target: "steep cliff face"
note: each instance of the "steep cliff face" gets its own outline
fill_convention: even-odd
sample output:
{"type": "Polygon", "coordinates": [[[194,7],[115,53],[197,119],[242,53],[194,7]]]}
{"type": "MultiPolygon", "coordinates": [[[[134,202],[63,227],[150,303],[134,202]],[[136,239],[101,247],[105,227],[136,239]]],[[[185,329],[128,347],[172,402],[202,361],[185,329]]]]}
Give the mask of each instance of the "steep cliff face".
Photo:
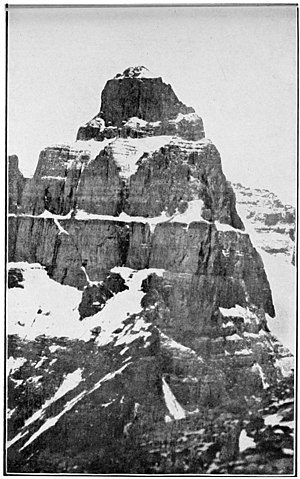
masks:
{"type": "Polygon", "coordinates": [[[8,208],[9,212],[15,213],[19,211],[22,199],[23,192],[26,182],[26,180],[22,174],[19,169],[19,161],[17,155],[13,155],[8,158],[8,208]]]}
{"type": "Polygon", "coordinates": [[[74,147],[49,147],[41,153],[37,169],[33,178],[27,182],[23,195],[22,207],[23,212],[35,215],[41,214],[45,209],[55,214],[64,215],[75,209],[79,209],[94,214],[118,216],[122,212],[135,216],[155,217],[166,212],[170,217],[177,211],[183,213],[188,209],[189,201],[202,200],[203,206],[199,214],[209,221],[216,220],[242,230],[243,224],[236,211],[234,194],[222,171],[220,156],[215,146],[207,140],[196,142],[189,142],[167,136],[146,139],[116,139],[105,146],[105,142],[88,142],[85,146],[83,141],[74,147]]]}
{"type": "MultiPolygon", "coordinates": [[[[26,216],[11,216],[10,221],[9,261],[18,261],[37,262],[46,266],[51,276],[63,284],[81,287],[87,284],[80,266],[84,261],[89,278],[93,281],[102,280],[113,266],[126,266],[137,269],[152,268],[162,268],[168,271],[170,282],[174,275],[173,316],[180,318],[185,317],[185,326],[197,319],[201,331],[204,319],[209,325],[212,313],[218,306],[231,307],[238,303],[244,306],[248,303],[264,309],[270,316],[274,316],[271,293],[261,260],[252,246],[248,235],[232,230],[218,231],[215,225],[204,222],[194,222],[189,225],[183,222],[166,222],[157,225],[152,234],[149,224],[145,223],[105,220],[77,220],[75,215],[73,219],[41,218],[26,216]],[[185,289],[187,295],[182,305],[176,303],[181,298],[185,289]]],[[[191,332],[195,328],[191,324],[191,332]]]]}
{"type": "Polygon", "coordinates": [[[171,86],[164,83],[161,78],[136,78],[125,75],[115,78],[107,82],[103,90],[101,97],[101,113],[106,124],[110,122],[114,126],[122,126],[122,122],[127,120],[132,117],[137,117],[148,122],[153,122],[160,121],[165,118],[170,119],[175,119],[179,113],[183,114],[194,113],[194,109],[185,105],[179,101],[171,86]]]}
{"type": "MultiPolygon", "coordinates": [[[[215,146],[205,138],[201,118],[178,100],[171,87],[142,67],[128,69],[108,82],[104,88],[100,113],[78,132],[78,141],[70,145],[54,145],[42,150],[34,177],[27,182],[17,209],[12,206],[9,218],[9,268],[8,317],[9,347],[9,472],[122,473],[208,473],[212,470],[229,471],[242,465],[242,473],[248,473],[248,456],[260,473],[292,471],[292,424],[286,425],[279,414],[269,429],[268,407],[280,393],[272,388],[289,381],[290,389],[281,400],[292,402],[291,355],[270,332],[267,321],[275,315],[271,290],[261,257],[256,250],[236,210],[234,191],[223,174],[220,156],[215,146]],[[266,456],[262,446],[270,434],[275,434],[281,428],[283,436],[275,449],[270,447],[266,456]],[[245,435],[252,444],[245,447],[245,435]]],[[[15,190],[11,188],[11,205],[15,204],[15,190]]],[[[12,173],[11,184],[15,184],[17,176],[12,173]]]]}

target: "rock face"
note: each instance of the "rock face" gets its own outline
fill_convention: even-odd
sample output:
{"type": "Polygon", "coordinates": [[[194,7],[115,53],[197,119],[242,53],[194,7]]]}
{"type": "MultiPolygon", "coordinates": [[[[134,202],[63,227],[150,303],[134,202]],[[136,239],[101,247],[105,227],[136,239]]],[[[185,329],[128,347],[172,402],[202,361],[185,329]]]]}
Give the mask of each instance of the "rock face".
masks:
{"type": "Polygon", "coordinates": [[[164,119],[175,119],[179,113],[183,114],[194,113],[194,109],[185,105],[179,101],[171,86],[164,83],[161,78],[140,78],[132,77],[124,72],[123,76],[114,78],[106,83],[101,96],[101,106],[100,111],[104,120],[107,125],[110,121],[113,126],[122,126],[122,122],[127,120],[132,117],[137,117],[148,122],[155,122],[164,119]]]}
{"type": "Polygon", "coordinates": [[[134,67],[108,81],[103,91],[100,113],[78,132],[78,141],[71,145],[53,145],[41,152],[34,177],[26,182],[21,198],[15,194],[18,177],[16,168],[10,170],[9,263],[8,319],[9,393],[8,458],[9,472],[176,474],[180,473],[205,474],[214,471],[244,473],[259,470],[261,474],[292,472],[292,423],[284,424],[292,412],[291,355],[270,332],[267,319],[275,316],[271,290],[261,257],[256,250],[236,210],[234,191],[223,175],[220,156],[215,146],[205,138],[201,118],[178,100],[171,87],[142,67],[134,67]],[[270,430],[268,414],[276,396],[289,404],[289,411],[273,419],[270,430]],[[263,450],[269,434],[274,435],[279,428],[284,436],[277,448],[263,450]]]}
{"type": "Polygon", "coordinates": [[[17,155],[13,155],[8,157],[8,206],[9,212],[16,213],[18,212],[21,204],[22,196],[26,181],[19,169],[19,161],[17,155]]]}
{"type": "Polygon", "coordinates": [[[176,96],[171,86],[164,83],[160,77],[155,77],[144,67],[137,67],[139,70],[128,69],[107,82],[102,93],[100,111],[96,116],[78,131],[77,139],[82,140],[110,138],[114,136],[132,136],[169,135],[179,133],[181,137],[191,140],[198,140],[204,137],[204,133],[202,120],[195,113],[194,109],[183,104],[176,96]]]}
{"type": "Polygon", "coordinates": [[[203,203],[203,217],[210,221],[216,220],[242,230],[243,224],[236,211],[234,194],[222,171],[220,156],[215,146],[208,141],[189,142],[169,137],[158,137],[159,141],[151,142],[145,144],[144,140],[116,139],[101,150],[101,141],[98,148],[99,153],[92,159],[93,153],[87,148],[84,152],[81,141],[76,149],[68,147],[49,147],[40,154],[38,166],[33,178],[28,181],[23,193],[22,211],[28,214],[39,215],[45,210],[58,215],[66,215],[72,210],[79,209],[94,214],[118,216],[122,212],[135,216],[155,217],[165,212],[171,216],[178,210],[182,213],[187,210],[189,201],[201,199],[203,203]]]}

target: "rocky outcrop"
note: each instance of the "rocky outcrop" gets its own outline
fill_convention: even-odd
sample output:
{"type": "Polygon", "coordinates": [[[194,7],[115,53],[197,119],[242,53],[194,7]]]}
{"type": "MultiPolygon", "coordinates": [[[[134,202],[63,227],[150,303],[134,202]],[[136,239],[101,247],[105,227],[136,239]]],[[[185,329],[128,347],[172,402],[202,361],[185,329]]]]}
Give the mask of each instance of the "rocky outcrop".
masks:
{"type": "MultiPolygon", "coordinates": [[[[123,278],[118,274],[110,273],[103,282],[98,283],[89,281],[89,283],[85,288],[82,295],[82,300],[78,307],[78,310],[80,314],[80,321],[86,317],[92,316],[94,315],[103,309],[107,301],[113,297],[115,293],[116,294],[127,289],[128,289],[123,278]]],[[[83,265],[87,265],[87,261],[83,261],[83,265]]],[[[81,266],[85,271],[85,266],[81,266]]]]}
{"type": "Polygon", "coordinates": [[[8,157],[8,211],[12,213],[17,213],[20,209],[22,198],[23,191],[26,183],[26,180],[22,174],[19,169],[19,161],[17,155],[13,155],[8,157]]]}
{"type": "Polygon", "coordinates": [[[21,269],[17,268],[10,268],[8,272],[7,284],[8,288],[23,288],[22,281],[23,283],[23,277],[21,269]]]}

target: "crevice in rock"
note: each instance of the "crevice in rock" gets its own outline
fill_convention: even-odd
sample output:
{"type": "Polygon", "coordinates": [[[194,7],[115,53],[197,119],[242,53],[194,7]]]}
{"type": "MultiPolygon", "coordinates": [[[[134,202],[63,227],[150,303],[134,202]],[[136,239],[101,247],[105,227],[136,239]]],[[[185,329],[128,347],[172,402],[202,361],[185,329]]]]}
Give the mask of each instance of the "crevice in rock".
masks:
{"type": "Polygon", "coordinates": [[[129,181],[130,179],[126,180],[122,180],[121,183],[121,188],[119,194],[119,198],[116,209],[116,215],[118,215],[123,212],[126,211],[129,194],[129,181]]]}
{"type": "Polygon", "coordinates": [[[119,247],[120,261],[122,266],[125,266],[127,262],[128,253],[130,244],[130,232],[128,227],[126,227],[127,225],[123,226],[118,226],[117,232],[118,242],[119,247]]]}
{"type": "Polygon", "coordinates": [[[212,245],[212,225],[209,225],[207,231],[207,235],[205,239],[201,242],[199,252],[198,266],[197,268],[196,275],[207,274],[208,274],[208,271],[209,261],[211,257],[212,245]]]}
{"type": "Polygon", "coordinates": [[[47,271],[50,278],[52,278],[54,274],[54,272],[57,266],[57,258],[59,250],[61,244],[61,240],[58,234],[55,240],[52,258],[51,265],[47,267],[47,271]]]}
{"type": "Polygon", "coordinates": [[[64,268],[64,270],[61,280],[61,284],[64,284],[64,281],[66,277],[68,272],[68,268],[66,268],[68,267],[64,268]]]}

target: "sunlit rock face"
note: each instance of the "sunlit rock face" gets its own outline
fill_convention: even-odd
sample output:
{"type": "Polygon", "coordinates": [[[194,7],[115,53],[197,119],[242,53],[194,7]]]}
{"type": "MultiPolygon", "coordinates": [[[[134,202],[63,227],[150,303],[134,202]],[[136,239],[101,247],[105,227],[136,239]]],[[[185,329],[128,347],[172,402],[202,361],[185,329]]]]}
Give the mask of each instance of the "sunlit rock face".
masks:
{"type": "MultiPolygon", "coordinates": [[[[14,158],[9,169],[8,288],[8,472],[75,473],[174,474],[247,473],[272,474],[291,473],[293,466],[292,355],[270,331],[268,321],[276,315],[269,281],[262,259],[237,211],[234,190],[223,174],[220,154],[214,144],[205,137],[202,121],[192,108],[179,101],[172,88],[144,67],[131,67],[107,82],[102,93],[100,113],[77,131],[77,141],[68,145],[50,145],[41,152],[33,178],[25,181],[18,171],[17,162],[14,158]]],[[[289,209],[279,219],[277,210],[257,217],[263,227],[275,228],[283,222],[293,231],[289,209]]],[[[246,188],[235,186],[240,198],[247,196],[246,188]]]]}

